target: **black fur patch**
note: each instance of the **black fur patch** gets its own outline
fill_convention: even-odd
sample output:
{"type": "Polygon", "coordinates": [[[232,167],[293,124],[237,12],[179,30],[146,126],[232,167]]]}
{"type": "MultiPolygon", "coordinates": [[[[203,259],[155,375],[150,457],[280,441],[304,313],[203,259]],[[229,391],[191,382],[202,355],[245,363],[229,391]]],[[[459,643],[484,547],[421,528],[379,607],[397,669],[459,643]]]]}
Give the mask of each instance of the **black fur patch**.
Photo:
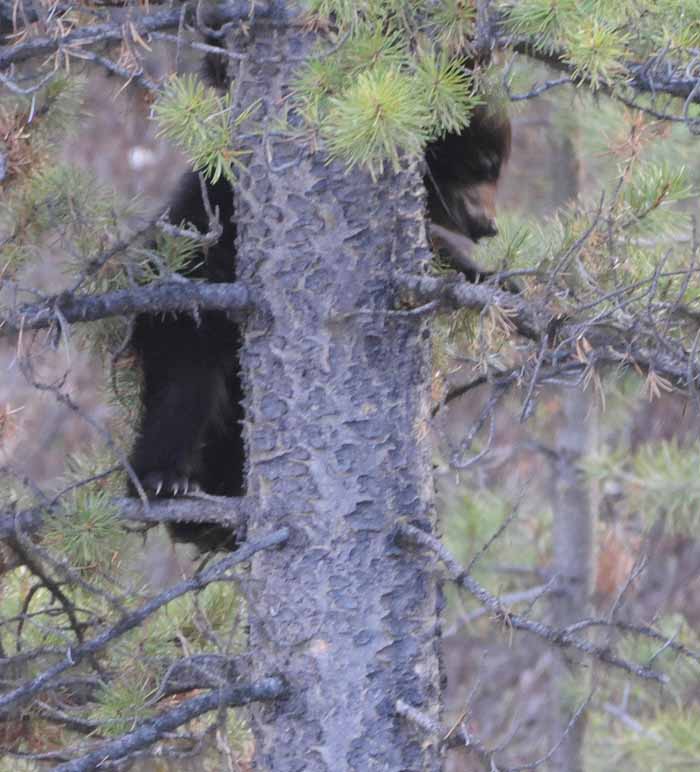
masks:
{"type": "MultiPolygon", "coordinates": [[[[194,485],[213,495],[238,496],[244,493],[245,454],[240,422],[243,418],[241,405],[242,393],[238,359],[241,331],[223,312],[205,311],[198,319],[188,314],[142,314],[136,318],[131,344],[143,368],[142,418],[130,462],[148,494],[169,497],[184,493],[194,485]]],[[[227,181],[206,185],[211,209],[218,207],[223,232],[217,244],[195,257],[188,275],[205,278],[214,283],[235,281],[235,225],[233,221],[233,192],[227,181]]],[[[170,206],[170,220],[177,224],[185,221],[205,233],[209,228],[198,175],[189,172],[183,178],[170,206]]],[[[227,530],[205,528],[196,541],[204,549],[227,542],[231,536],[227,530]]],[[[194,526],[176,524],[171,529],[175,537],[192,540],[194,526]]],[[[130,483],[129,493],[136,494],[130,483]]]]}

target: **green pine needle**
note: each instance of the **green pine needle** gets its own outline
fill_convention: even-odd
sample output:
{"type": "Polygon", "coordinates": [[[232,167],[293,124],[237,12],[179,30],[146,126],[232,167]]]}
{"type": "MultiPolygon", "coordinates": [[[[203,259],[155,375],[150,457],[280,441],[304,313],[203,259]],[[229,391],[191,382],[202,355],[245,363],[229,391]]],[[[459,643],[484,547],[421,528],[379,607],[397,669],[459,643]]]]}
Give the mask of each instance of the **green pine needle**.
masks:
{"type": "Polygon", "coordinates": [[[231,164],[241,166],[243,153],[234,150],[231,146],[230,131],[248,117],[253,108],[231,120],[231,96],[220,97],[214,89],[206,86],[194,75],[172,77],[166,85],[162,94],[154,106],[154,117],[160,125],[159,135],[166,136],[182,148],[189,158],[195,171],[202,171],[210,181],[215,183],[223,176],[233,183],[235,179],[231,164]]]}
{"type": "Polygon", "coordinates": [[[109,736],[119,736],[133,729],[136,723],[154,715],[155,711],[148,704],[148,699],[151,695],[151,690],[146,679],[135,680],[133,676],[131,678],[123,677],[123,680],[111,683],[102,687],[99,691],[97,697],[97,705],[91,712],[91,719],[100,723],[101,732],[109,736]]]}
{"type": "Polygon", "coordinates": [[[674,168],[664,163],[660,164],[649,162],[641,166],[635,175],[631,184],[625,189],[624,200],[632,211],[632,215],[638,220],[648,216],[653,211],[672,202],[686,199],[692,196],[694,192],[689,182],[686,168],[682,166],[674,168]]]}
{"type": "Polygon", "coordinates": [[[97,567],[111,567],[124,535],[115,508],[106,492],[78,488],[73,494],[61,511],[47,519],[44,529],[46,543],[68,559],[71,564],[81,569],[93,569],[97,567]]]}
{"type": "Polygon", "coordinates": [[[31,179],[25,194],[25,205],[35,209],[34,223],[41,230],[60,227],[63,240],[71,239],[78,242],[87,237],[87,244],[80,251],[87,253],[93,250],[97,244],[96,233],[117,227],[119,202],[115,194],[97,181],[96,177],[84,169],[67,163],[56,163],[43,166],[31,179]]]}
{"type": "Polygon", "coordinates": [[[320,123],[321,117],[327,110],[329,98],[338,93],[344,88],[345,80],[345,74],[334,57],[311,59],[298,75],[294,84],[293,92],[297,109],[309,125],[316,126],[320,123]]]}
{"type": "Polygon", "coordinates": [[[534,38],[537,47],[546,49],[558,41],[562,32],[576,13],[577,5],[576,0],[521,0],[509,8],[507,22],[510,29],[514,34],[526,36],[534,38]]]}
{"type": "Polygon", "coordinates": [[[371,0],[307,0],[306,4],[309,13],[324,20],[332,18],[340,28],[354,27],[371,14],[371,0]]]}
{"type": "Polygon", "coordinates": [[[435,29],[438,40],[442,48],[451,53],[463,52],[467,47],[474,34],[475,11],[473,2],[466,0],[443,0],[443,2],[434,4],[430,9],[430,20],[435,29]]]}
{"type": "Polygon", "coordinates": [[[697,469],[700,462],[700,443],[685,448],[673,440],[645,444],[632,456],[624,449],[602,451],[585,461],[586,472],[592,479],[616,481],[625,493],[625,500],[631,513],[640,513],[650,527],[661,514],[665,515],[670,528],[677,532],[692,534],[697,528],[700,505],[700,485],[697,474],[697,469]]]}
{"type": "MultiPolygon", "coordinates": [[[[171,272],[187,274],[196,268],[198,264],[194,262],[196,257],[201,250],[201,245],[196,239],[185,236],[173,235],[159,230],[156,236],[155,252],[171,272]]],[[[158,270],[153,260],[149,259],[141,265],[142,273],[141,278],[145,281],[152,281],[163,277],[162,272],[158,270]]],[[[184,222],[179,225],[184,228],[188,227],[188,223],[184,222]]]]}
{"type": "Polygon", "coordinates": [[[321,127],[322,134],[327,141],[331,157],[343,158],[350,169],[357,164],[365,166],[375,178],[382,173],[385,163],[389,161],[394,169],[398,169],[402,150],[412,157],[418,156],[429,136],[430,115],[427,108],[416,96],[416,85],[414,79],[393,68],[379,67],[359,75],[356,81],[341,98],[333,98],[330,102],[330,110],[321,127]]]}
{"type": "Polygon", "coordinates": [[[482,100],[475,94],[471,78],[464,68],[464,63],[460,60],[450,60],[445,53],[439,54],[432,52],[421,56],[417,63],[416,77],[422,94],[422,100],[428,104],[432,120],[432,136],[440,136],[447,132],[458,132],[469,124],[471,112],[482,100]]]}
{"type": "Polygon", "coordinates": [[[352,78],[367,70],[381,65],[401,69],[409,62],[409,56],[406,37],[398,30],[388,31],[377,25],[359,33],[349,40],[345,46],[341,49],[338,63],[347,76],[352,78]]]}
{"type": "Polygon", "coordinates": [[[584,20],[574,34],[570,35],[567,41],[568,50],[564,60],[573,67],[573,78],[585,83],[595,91],[604,86],[609,86],[617,76],[624,72],[623,58],[627,51],[628,36],[608,23],[594,18],[590,20],[584,20]]]}

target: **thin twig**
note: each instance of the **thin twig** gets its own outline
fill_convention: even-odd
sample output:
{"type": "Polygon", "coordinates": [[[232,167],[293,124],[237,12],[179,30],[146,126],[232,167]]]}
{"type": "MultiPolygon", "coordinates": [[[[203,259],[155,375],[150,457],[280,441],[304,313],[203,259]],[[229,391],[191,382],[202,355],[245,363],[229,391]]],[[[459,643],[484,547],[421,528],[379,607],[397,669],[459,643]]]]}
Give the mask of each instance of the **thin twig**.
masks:
{"type": "Polygon", "coordinates": [[[665,683],[669,680],[665,675],[643,665],[626,660],[616,655],[607,647],[598,646],[574,635],[565,629],[556,629],[542,622],[531,620],[520,615],[511,613],[505,609],[499,600],[467,574],[441,542],[418,528],[402,522],[397,526],[401,535],[414,542],[430,549],[441,559],[453,581],[467,590],[499,621],[511,629],[520,630],[532,633],[554,645],[564,648],[573,648],[604,663],[622,670],[643,679],[665,683]]]}

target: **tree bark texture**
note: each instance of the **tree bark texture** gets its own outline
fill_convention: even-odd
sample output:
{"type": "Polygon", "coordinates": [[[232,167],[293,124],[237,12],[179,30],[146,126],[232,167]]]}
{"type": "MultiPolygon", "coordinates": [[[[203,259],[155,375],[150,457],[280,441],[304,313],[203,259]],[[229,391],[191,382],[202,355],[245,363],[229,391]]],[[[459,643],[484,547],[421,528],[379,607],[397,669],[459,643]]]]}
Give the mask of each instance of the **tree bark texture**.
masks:
{"type": "Polygon", "coordinates": [[[240,108],[261,100],[253,119],[264,134],[244,141],[250,152],[237,195],[239,218],[239,278],[249,286],[256,311],[246,324],[243,354],[249,460],[248,493],[261,502],[248,527],[251,538],[284,524],[292,530],[288,547],[253,560],[250,579],[251,648],[258,673],[280,672],[288,679],[291,695],[286,701],[253,710],[258,769],[274,772],[427,771],[440,769],[440,750],[394,710],[398,698],[439,718],[438,595],[433,558],[396,543],[393,525],[401,518],[429,531],[435,528],[428,425],[430,405],[431,357],[428,325],[420,315],[396,313],[392,271],[422,271],[429,257],[425,237],[421,178],[417,168],[385,173],[378,182],[315,151],[310,141],[293,141],[272,133],[290,104],[288,98],[295,69],[310,52],[315,36],[285,16],[294,8],[276,7],[271,20],[254,24],[236,84],[240,108]]]}

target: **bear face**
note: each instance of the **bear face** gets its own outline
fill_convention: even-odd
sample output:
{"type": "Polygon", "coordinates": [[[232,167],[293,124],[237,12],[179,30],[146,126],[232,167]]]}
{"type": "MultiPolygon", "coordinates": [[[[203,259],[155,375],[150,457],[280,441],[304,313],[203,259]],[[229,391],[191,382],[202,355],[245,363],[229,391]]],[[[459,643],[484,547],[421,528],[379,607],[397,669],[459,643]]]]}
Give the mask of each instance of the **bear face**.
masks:
{"type": "Polygon", "coordinates": [[[487,106],[479,106],[473,113],[469,126],[459,133],[450,133],[430,143],[426,150],[427,171],[424,178],[427,195],[427,205],[430,235],[435,249],[445,256],[452,265],[466,276],[469,281],[476,281],[488,275],[472,261],[471,254],[473,247],[481,238],[496,236],[496,189],[503,166],[509,157],[511,141],[510,123],[506,117],[490,110],[487,106]]]}

